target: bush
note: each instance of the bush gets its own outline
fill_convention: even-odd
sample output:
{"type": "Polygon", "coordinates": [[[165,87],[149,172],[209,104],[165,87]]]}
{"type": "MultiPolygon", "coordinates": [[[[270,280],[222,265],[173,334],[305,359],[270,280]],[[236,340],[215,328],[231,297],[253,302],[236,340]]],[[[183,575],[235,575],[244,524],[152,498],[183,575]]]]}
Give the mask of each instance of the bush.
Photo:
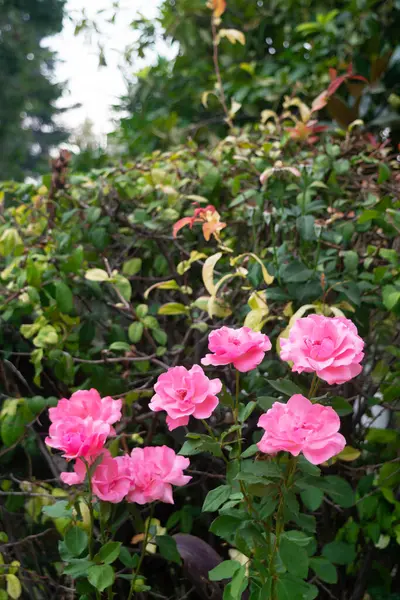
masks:
{"type": "MultiPolygon", "coordinates": [[[[396,597],[397,559],[400,536],[398,399],[399,395],[400,232],[399,165],[388,142],[380,143],[355,121],[344,130],[322,127],[315,116],[356,73],[334,74],[331,84],[309,107],[296,97],[286,98],[281,113],[265,110],[254,126],[234,127],[235,112],[227,108],[228,136],[202,147],[192,141],[121,164],[81,173],[67,170],[69,157],[65,151],[39,185],[3,182],[0,233],[1,280],[0,459],[3,467],[0,598],[46,598],[75,591],[81,600],[153,594],[157,597],[213,597],[225,599],[274,600],[339,597],[354,600],[396,597]],[[325,363],[314,378],[282,341],[312,314],[346,332],[345,363],[354,369],[332,378],[325,363]],[[188,377],[185,370],[202,363],[213,382],[186,430],[188,377]],[[230,348],[230,360],[204,362],[210,334],[224,326],[232,329],[220,349],[230,348]],[[291,398],[299,393],[311,400],[318,416],[298,448],[287,444],[310,424],[291,398]],[[250,363],[235,362],[232,346],[242,346],[241,326],[249,327],[257,341],[246,347],[250,363]],[[176,366],[185,384],[172,394],[165,372],[176,366]],[[286,425],[277,429],[260,416],[266,412],[275,419],[278,411],[289,411],[286,425]],[[309,444],[330,425],[318,457],[309,444]],[[45,442],[76,462],[72,473],[63,457],[46,448],[45,442]],[[364,358],[352,324],[331,317],[351,319],[364,343],[364,358]],[[168,405],[181,398],[179,423],[168,405]],[[275,446],[260,440],[263,423],[275,446]],[[109,435],[108,453],[96,453],[109,435]],[[83,397],[75,391],[97,389],[104,402],[93,391],[83,397]],[[58,400],[73,397],[74,409],[58,400]],[[171,506],[171,483],[178,486],[171,506]],[[41,552],[25,552],[30,544],[41,552]]],[[[305,346],[322,346],[331,361],[344,356],[334,331],[326,343],[315,325],[305,346]]]]}

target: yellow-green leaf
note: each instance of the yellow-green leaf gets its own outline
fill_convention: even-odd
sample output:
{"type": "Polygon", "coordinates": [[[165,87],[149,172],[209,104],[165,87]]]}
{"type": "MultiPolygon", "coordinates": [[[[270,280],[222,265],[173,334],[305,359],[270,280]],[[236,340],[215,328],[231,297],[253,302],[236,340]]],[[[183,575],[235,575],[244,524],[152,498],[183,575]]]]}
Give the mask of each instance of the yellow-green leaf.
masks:
{"type": "Polygon", "coordinates": [[[163,305],[159,308],[158,313],[158,314],[163,315],[176,315],[187,314],[188,312],[188,308],[184,305],[180,303],[178,303],[171,302],[163,305]]]}
{"type": "Polygon", "coordinates": [[[89,269],[85,274],[85,278],[90,281],[101,282],[106,281],[110,278],[106,271],[98,268],[92,268],[94,269],[89,269]]]}
{"type": "Polygon", "coordinates": [[[21,584],[18,578],[13,574],[8,574],[6,575],[7,587],[7,592],[10,597],[14,600],[18,600],[19,599],[22,593],[22,589],[21,584]]]}
{"type": "Polygon", "coordinates": [[[241,45],[245,45],[246,41],[246,39],[244,33],[238,30],[234,29],[221,29],[218,35],[219,39],[223,38],[227,38],[232,44],[236,44],[238,41],[241,45]]]}
{"type": "Polygon", "coordinates": [[[356,449],[351,446],[347,445],[336,457],[337,459],[348,462],[351,462],[357,459],[358,459],[361,454],[360,450],[356,449]]]}
{"type": "Polygon", "coordinates": [[[170,290],[178,290],[181,288],[175,280],[169,280],[163,282],[157,283],[148,288],[144,293],[144,298],[147,299],[151,291],[155,289],[170,290]]]}
{"type": "Polygon", "coordinates": [[[220,252],[208,257],[203,266],[202,272],[203,282],[207,291],[208,291],[212,297],[216,294],[216,289],[214,283],[214,268],[216,264],[222,256],[222,252],[220,252]]]}

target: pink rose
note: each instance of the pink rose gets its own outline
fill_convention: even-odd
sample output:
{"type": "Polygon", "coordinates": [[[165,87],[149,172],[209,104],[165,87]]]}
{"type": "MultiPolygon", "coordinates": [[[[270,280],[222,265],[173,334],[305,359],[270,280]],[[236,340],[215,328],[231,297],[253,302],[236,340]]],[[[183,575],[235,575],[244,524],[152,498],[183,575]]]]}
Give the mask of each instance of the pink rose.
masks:
{"type": "Polygon", "coordinates": [[[266,430],[258,445],[259,450],[267,454],[274,454],[280,451],[286,451],[297,457],[301,451],[307,460],[315,465],[325,462],[342,451],[346,443],[345,438],[338,431],[340,427],[340,419],[336,412],[330,407],[325,407],[319,404],[313,404],[306,398],[299,393],[290,398],[286,405],[277,401],[258,421],[258,425],[266,430]]]}
{"type": "Polygon", "coordinates": [[[45,441],[47,445],[63,452],[63,456],[68,460],[80,457],[87,459],[97,456],[102,449],[107,438],[110,434],[111,426],[103,421],[96,421],[89,416],[84,419],[79,417],[69,417],[62,421],[57,421],[52,424],[49,429],[49,435],[45,441]]]}
{"type": "MultiPolygon", "coordinates": [[[[102,398],[96,389],[82,390],[73,393],[70,399],[61,398],[56,407],[49,409],[49,417],[52,422],[63,421],[72,417],[79,417],[83,419],[89,416],[96,421],[102,421],[111,425],[121,419],[121,414],[122,400],[114,400],[109,396],[102,398]]],[[[111,428],[112,434],[115,431],[111,428]]]]}
{"type": "MultiPolygon", "coordinates": [[[[126,468],[126,463],[123,457],[119,457],[113,458],[108,450],[103,450],[102,455],[102,460],[95,469],[92,475],[92,486],[93,494],[101,500],[113,503],[121,502],[128,492],[131,485],[130,475],[126,468]]],[[[86,477],[86,467],[81,459],[77,459],[74,468],[74,473],[65,472],[61,474],[61,480],[68,485],[82,484],[86,477]]]]}
{"type": "Polygon", "coordinates": [[[126,463],[125,467],[130,474],[131,482],[131,487],[127,497],[128,501],[143,504],[158,500],[164,502],[173,504],[172,485],[181,486],[186,485],[192,478],[183,474],[183,470],[189,466],[190,462],[186,457],[176,455],[172,449],[166,446],[150,446],[143,448],[135,448],[132,452],[130,456],[126,455],[123,458],[126,463]]]}
{"type": "Polygon", "coordinates": [[[315,371],[318,376],[330,384],[341,384],[358,375],[362,370],[360,363],[364,356],[363,352],[364,342],[358,334],[356,326],[348,319],[341,317],[328,317],[314,314],[304,318],[298,319],[291,328],[288,339],[280,338],[281,352],[280,356],[283,361],[293,361],[293,372],[311,372],[315,371]]]}
{"type": "Polygon", "coordinates": [[[209,340],[209,350],[215,354],[208,354],[200,361],[204,365],[211,365],[215,366],[232,364],[238,370],[242,372],[246,372],[256,368],[262,361],[266,351],[270,350],[272,346],[269,337],[259,332],[255,332],[246,326],[239,329],[232,329],[225,326],[210,333],[209,340]]]}
{"type": "Polygon", "coordinates": [[[222,384],[219,379],[210,380],[199,365],[195,365],[189,370],[182,366],[173,367],[166,372],[160,375],[154,387],[156,393],[151,400],[149,406],[151,410],[156,411],[166,410],[168,416],[166,420],[169,430],[188,424],[190,415],[200,420],[207,418],[212,414],[218,403],[217,395],[221,390],[222,384]]]}

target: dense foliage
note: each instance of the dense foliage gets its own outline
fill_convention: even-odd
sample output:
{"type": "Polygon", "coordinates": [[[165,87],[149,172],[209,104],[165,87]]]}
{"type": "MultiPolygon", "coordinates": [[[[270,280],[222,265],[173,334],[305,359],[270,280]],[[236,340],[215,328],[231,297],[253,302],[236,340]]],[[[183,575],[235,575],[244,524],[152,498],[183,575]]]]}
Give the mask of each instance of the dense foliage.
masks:
{"type": "MultiPolygon", "coordinates": [[[[391,127],[393,139],[399,140],[400,55],[398,41],[400,21],[400,7],[397,1],[356,0],[332,1],[287,0],[267,1],[231,0],[223,18],[222,28],[240,30],[246,38],[232,45],[226,36],[220,46],[224,88],[228,98],[242,105],[236,116],[239,123],[255,122],[262,109],[280,110],[286,94],[297,93],[307,102],[329,83],[328,68],[334,68],[341,72],[352,62],[354,71],[368,79],[368,83],[356,82],[328,104],[324,119],[334,120],[345,126],[359,117],[374,130],[391,127]]],[[[130,154],[162,148],[191,136],[198,140],[209,140],[214,134],[223,135],[223,114],[214,96],[210,94],[205,105],[200,102],[205,91],[216,91],[218,84],[212,61],[213,45],[209,11],[204,0],[164,0],[158,24],[140,17],[132,25],[140,34],[135,50],[141,54],[154,45],[161,31],[168,43],[174,42],[178,53],[174,60],[160,58],[155,66],[144,68],[130,85],[121,107],[130,115],[123,119],[115,137],[126,146],[130,154]]]]}
{"type": "MultiPolygon", "coordinates": [[[[335,14],[325,32],[326,64],[317,34],[318,55],[311,80],[300,70],[291,82],[282,78],[283,58],[276,72],[277,101],[268,104],[252,95],[260,81],[238,99],[241,84],[225,58],[225,43],[239,53],[244,29],[256,33],[260,24],[238,10],[255,10],[255,5],[211,0],[215,74],[224,84],[203,97],[204,104],[215,102],[218,118],[204,135],[172,146],[170,136],[163,140],[164,149],[155,149],[156,116],[142,115],[137,139],[123,128],[115,137],[147,152],[117,162],[102,156],[100,167],[84,172],[69,167],[70,154],[64,151],[40,184],[6,182],[1,184],[2,203],[0,227],[0,516],[0,600],[67,598],[91,599],[136,598],[227,600],[398,599],[400,526],[399,409],[400,378],[399,325],[400,303],[400,169],[393,142],[368,133],[360,119],[327,128],[319,119],[356,85],[367,86],[368,74],[328,60],[331,27],[339,28],[337,55],[346,54],[348,25],[335,14]],[[125,480],[120,490],[100,490],[99,462],[81,464],[72,487],[63,473],[75,477],[68,462],[44,443],[60,449],[72,439],[56,436],[73,419],[57,401],[90,387],[123,402],[114,405],[102,444],[114,425],[116,434],[107,443],[106,466],[134,450],[136,477],[148,477],[140,462],[145,448],[150,469],[158,469],[156,446],[168,446],[166,453],[177,458],[181,471],[174,481],[174,505],[137,496],[125,480]],[[208,378],[222,380],[218,406],[204,418],[173,428],[153,396],[157,379],[172,367],[200,365],[207,352],[210,334],[223,326],[239,329],[244,325],[269,337],[263,361],[239,372],[230,366],[204,366],[208,378]],[[364,342],[363,370],[342,384],[293,372],[280,355],[282,344],[300,318],[312,315],[350,318],[364,342]],[[299,393],[338,414],[347,446],[312,464],[302,456],[296,461],[286,451],[273,456],[261,449],[259,417],[277,403],[299,393]],[[129,501],[113,503],[113,491],[129,501]],[[292,89],[300,77],[305,85],[292,89]],[[239,116],[248,110],[243,127],[239,116]]],[[[389,19],[384,42],[390,44],[390,25],[397,3],[345,3],[346,8],[389,19]]],[[[188,103],[182,98],[176,109],[186,122],[196,121],[201,94],[211,89],[192,86],[188,70],[186,93],[196,93],[188,103]]],[[[162,18],[193,6],[210,26],[210,8],[181,0],[165,4],[162,18]]],[[[200,30],[197,53],[212,80],[208,39],[200,30]]],[[[262,52],[256,61],[248,47],[247,62],[262,70],[262,52]]],[[[316,21],[306,5],[301,23],[316,21]]],[[[172,111],[169,91],[160,110],[172,111]]],[[[299,70],[303,57],[297,52],[292,65],[299,70]]],[[[298,16],[284,2],[289,20],[298,16]]],[[[159,79],[167,88],[175,77],[159,79]]],[[[96,405],[96,392],[91,392],[89,405],[96,405]]]]}
{"type": "Polygon", "coordinates": [[[68,137],[53,120],[58,111],[53,104],[62,94],[62,86],[53,81],[55,56],[43,43],[43,39],[60,31],[62,26],[63,9],[66,0],[3,0],[0,4],[0,170],[2,179],[22,179],[24,175],[47,169],[49,148],[56,146],[68,137]]]}

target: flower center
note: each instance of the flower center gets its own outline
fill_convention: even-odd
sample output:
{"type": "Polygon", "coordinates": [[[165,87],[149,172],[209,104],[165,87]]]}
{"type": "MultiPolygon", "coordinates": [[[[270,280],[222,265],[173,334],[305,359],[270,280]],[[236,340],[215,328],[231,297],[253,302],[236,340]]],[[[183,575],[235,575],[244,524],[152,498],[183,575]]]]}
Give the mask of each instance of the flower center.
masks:
{"type": "Polygon", "coordinates": [[[176,393],[179,399],[182,401],[186,399],[187,391],[187,389],[182,389],[184,388],[176,390],[176,393]]]}
{"type": "Polygon", "coordinates": [[[332,339],[327,337],[320,340],[312,340],[309,338],[305,338],[305,344],[310,354],[310,358],[317,360],[324,360],[330,357],[334,349],[334,343],[332,339]]]}
{"type": "Polygon", "coordinates": [[[240,345],[240,341],[237,338],[233,337],[229,337],[228,340],[228,342],[236,346],[239,346],[240,345]]]}

